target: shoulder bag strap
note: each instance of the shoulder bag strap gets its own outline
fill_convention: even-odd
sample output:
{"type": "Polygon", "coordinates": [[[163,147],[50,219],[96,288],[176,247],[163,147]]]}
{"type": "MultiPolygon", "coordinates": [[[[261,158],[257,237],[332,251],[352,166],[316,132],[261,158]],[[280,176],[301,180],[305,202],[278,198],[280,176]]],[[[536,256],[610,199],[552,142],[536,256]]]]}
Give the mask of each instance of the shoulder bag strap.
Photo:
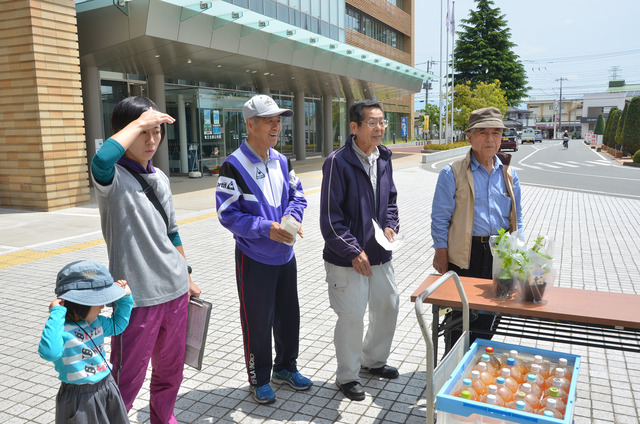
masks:
{"type": "Polygon", "coordinates": [[[168,219],[167,215],[155,193],[153,189],[140,174],[137,173],[126,167],[122,167],[125,169],[139,182],[142,187],[144,193],[158,211],[163,219],[168,230],[169,226],[168,219]]]}

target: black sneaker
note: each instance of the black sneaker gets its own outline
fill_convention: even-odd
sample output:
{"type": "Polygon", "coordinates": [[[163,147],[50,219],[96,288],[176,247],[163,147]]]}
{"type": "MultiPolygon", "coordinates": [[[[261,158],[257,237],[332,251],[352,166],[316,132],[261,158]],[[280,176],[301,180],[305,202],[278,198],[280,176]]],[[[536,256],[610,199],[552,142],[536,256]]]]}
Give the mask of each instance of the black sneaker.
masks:
{"type": "Polygon", "coordinates": [[[382,367],[372,368],[362,367],[362,371],[363,370],[377,376],[384,378],[391,379],[395,379],[399,377],[399,373],[396,368],[388,365],[383,365],[382,367]]]}
{"type": "Polygon", "coordinates": [[[363,386],[357,381],[353,381],[347,383],[341,384],[336,381],[336,384],[340,390],[341,390],[345,397],[355,401],[361,401],[365,399],[365,394],[363,386]]]}

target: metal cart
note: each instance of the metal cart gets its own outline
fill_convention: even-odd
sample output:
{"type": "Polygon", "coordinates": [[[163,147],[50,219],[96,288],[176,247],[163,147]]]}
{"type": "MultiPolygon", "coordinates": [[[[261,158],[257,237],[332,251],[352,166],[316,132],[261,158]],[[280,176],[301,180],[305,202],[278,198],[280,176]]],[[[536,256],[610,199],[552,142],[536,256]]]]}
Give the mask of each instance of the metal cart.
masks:
{"type": "Polygon", "coordinates": [[[426,423],[431,424],[435,423],[435,396],[451,375],[458,364],[469,349],[469,304],[461,282],[457,274],[453,271],[448,271],[417,296],[415,303],[416,314],[426,345],[426,423]],[[461,300],[463,317],[462,324],[463,333],[453,347],[436,367],[436,356],[430,328],[424,316],[423,308],[425,299],[450,278],[454,280],[461,300]]]}

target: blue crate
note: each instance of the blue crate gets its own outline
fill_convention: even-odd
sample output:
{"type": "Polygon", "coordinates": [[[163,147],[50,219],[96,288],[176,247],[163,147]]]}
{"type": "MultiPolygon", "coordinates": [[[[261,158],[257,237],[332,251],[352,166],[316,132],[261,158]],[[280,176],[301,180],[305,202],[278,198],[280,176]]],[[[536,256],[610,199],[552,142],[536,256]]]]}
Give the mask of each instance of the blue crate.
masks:
{"type": "Polygon", "coordinates": [[[436,399],[436,409],[439,424],[478,423],[498,423],[502,422],[528,424],[536,423],[543,424],[571,424],[573,420],[573,412],[575,403],[577,379],[580,366],[580,356],[569,354],[492,341],[483,339],[476,339],[450,377],[438,393],[436,399]],[[542,355],[546,359],[557,360],[565,357],[573,367],[572,377],[564,419],[551,418],[503,407],[495,406],[480,402],[468,400],[451,395],[462,376],[467,374],[475,364],[475,359],[490,346],[497,352],[515,350],[519,351],[519,357],[526,356],[542,355]]]}

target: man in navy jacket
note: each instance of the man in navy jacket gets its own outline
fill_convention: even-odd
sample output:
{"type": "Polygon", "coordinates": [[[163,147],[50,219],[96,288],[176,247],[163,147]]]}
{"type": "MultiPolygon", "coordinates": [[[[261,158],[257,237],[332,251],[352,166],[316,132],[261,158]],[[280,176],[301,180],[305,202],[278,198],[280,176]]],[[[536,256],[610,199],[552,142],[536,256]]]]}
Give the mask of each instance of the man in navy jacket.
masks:
{"type": "Polygon", "coordinates": [[[338,316],[334,337],[338,365],[336,383],[346,397],[353,400],[364,400],[365,394],[359,378],[360,369],[384,378],[398,378],[398,370],[387,363],[396,324],[399,300],[390,253],[375,241],[373,219],[382,228],[387,239],[392,242],[399,229],[396,188],[393,181],[390,149],[380,145],[387,125],[381,105],[371,100],[361,100],[352,105],[349,112],[351,134],[343,147],[331,153],[324,163],[321,195],[320,226],[325,242],[323,254],[327,276],[330,304],[338,316]],[[364,325],[363,319],[369,302],[369,327],[363,342],[364,325]]]}

